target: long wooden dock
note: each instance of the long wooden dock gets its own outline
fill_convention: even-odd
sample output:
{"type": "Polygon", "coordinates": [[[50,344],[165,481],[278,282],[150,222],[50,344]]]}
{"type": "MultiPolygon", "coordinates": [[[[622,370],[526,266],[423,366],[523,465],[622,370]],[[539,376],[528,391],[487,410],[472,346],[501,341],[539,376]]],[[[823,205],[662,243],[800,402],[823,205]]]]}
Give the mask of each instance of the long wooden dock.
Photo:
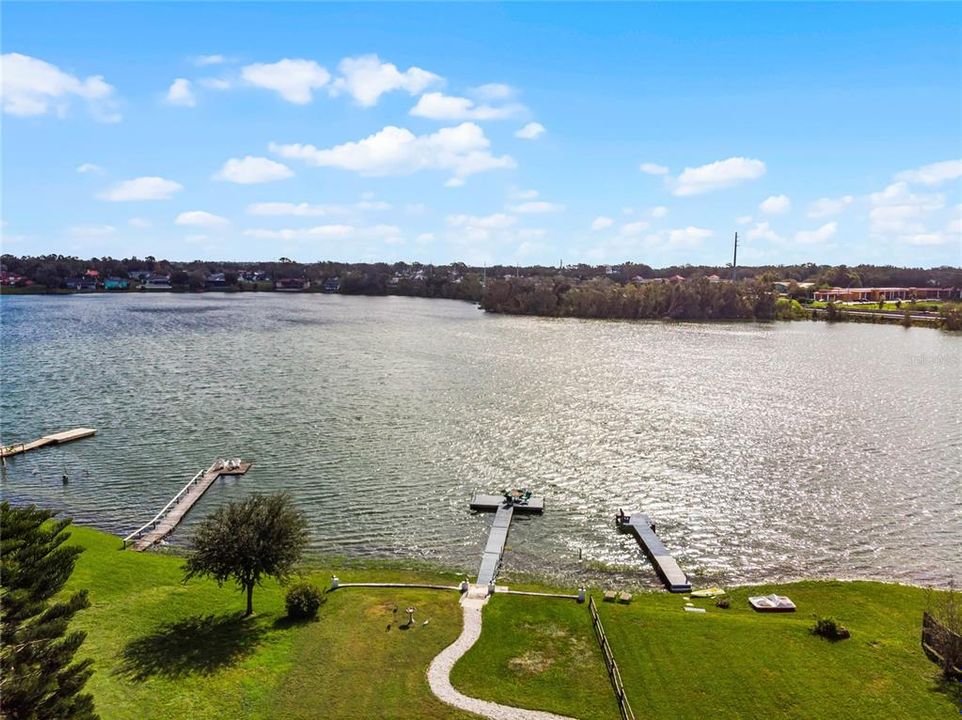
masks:
{"type": "Polygon", "coordinates": [[[508,495],[494,495],[478,494],[471,500],[470,509],[477,511],[495,511],[495,516],[482,557],[477,580],[477,585],[492,586],[500,568],[511,521],[515,512],[524,513],[542,514],[544,509],[544,498],[530,496],[513,498],[508,495]]]}
{"type": "Polygon", "coordinates": [[[21,443],[0,447],[0,457],[4,458],[16,455],[49,445],[56,445],[92,436],[96,433],[96,429],[86,428],[79,428],[44,436],[31,442],[21,443]]]}
{"type": "Polygon", "coordinates": [[[639,545],[651,562],[660,578],[670,592],[677,593],[686,593],[691,591],[691,585],[687,576],[680,568],[665,546],[655,533],[655,527],[648,516],[640,513],[627,515],[620,511],[616,518],[616,523],[621,530],[633,533],[639,545]]]}
{"type": "Polygon", "coordinates": [[[135,551],[143,551],[158,543],[172,533],[184,517],[215,481],[222,475],[243,475],[248,471],[252,463],[248,462],[217,460],[205,471],[199,471],[158,514],[147,523],[123,539],[124,548],[130,547],[135,551]]]}

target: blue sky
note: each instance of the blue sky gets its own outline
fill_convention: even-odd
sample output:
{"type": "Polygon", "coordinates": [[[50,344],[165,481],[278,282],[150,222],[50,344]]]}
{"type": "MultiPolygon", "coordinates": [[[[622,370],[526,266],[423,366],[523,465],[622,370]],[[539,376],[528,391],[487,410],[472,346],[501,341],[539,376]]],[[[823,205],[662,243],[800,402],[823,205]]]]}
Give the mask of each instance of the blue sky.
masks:
{"type": "Polygon", "coordinates": [[[729,261],[732,233],[740,233],[740,259],[744,264],[814,262],[918,265],[962,265],[962,8],[961,4],[594,4],[420,5],[3,3],[2,219],[4,252],[252,260],[273,258],[488,263],[620,262],[722,264],[729,261]]]}

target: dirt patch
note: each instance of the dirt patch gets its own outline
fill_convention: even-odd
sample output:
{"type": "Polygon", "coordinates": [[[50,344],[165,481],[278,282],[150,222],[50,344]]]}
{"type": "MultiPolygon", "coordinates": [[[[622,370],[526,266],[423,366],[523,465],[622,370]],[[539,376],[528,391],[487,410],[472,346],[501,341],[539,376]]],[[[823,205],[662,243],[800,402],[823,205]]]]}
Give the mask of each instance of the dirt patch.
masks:
{"type": "Polygon", "coordinates": [[[539,651],[528,651],[520,656],[515,657],[508,660],[509,667],[514,671],[531,675],[537,674],[545,671],[553,664],[554,660],[543,653],[539,651]]]}

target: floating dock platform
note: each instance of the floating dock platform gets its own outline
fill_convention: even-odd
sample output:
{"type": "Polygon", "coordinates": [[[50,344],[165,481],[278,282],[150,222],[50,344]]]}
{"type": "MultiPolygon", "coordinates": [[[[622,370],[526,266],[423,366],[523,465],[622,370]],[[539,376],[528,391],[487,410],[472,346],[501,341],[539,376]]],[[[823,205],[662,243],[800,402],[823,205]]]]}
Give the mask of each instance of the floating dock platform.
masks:
{"type": "Polygon", "coordinates": [[[542,514],[544,510],[544,499],[521,491],[514,491],[500,495],[476,494],[470,503],[470,510],[496,513],[482,557],[477,579],[477,585],[492,586],[501,566],[504,549],[508,535],[511,521],[515,512],[522,514],[542,514]]]}
{"type": "Polygon", "coordinates": [[[616,518],[616,523],[622,531],[631,532],[635,537],[639,545],[654,567],[659,577],[670,592],[675,593],[686,593],[691,591],[691,585],[687,576],[680,568],[665,546],[655,533],[655,526],[647,515],[638,513],[627,515],[620,511],[616,518]]]}
{"type": "Polygon", "coordinates": [[[45,436],[31,442],[21,443],[0,447],[0,457],[4,458],[16,455],[49,445],[57,445],[92,436],[96,433],[96,429],[86,428],[79,428],[45,436]]]}
{"type": "Polygon", "coordinates": [[[135,551],[143,551],[158,543],[172,533],[190,510],[216,480],[223,475],[244,475],[253,463],[237,461],[217,461],[205,471],[199,471],[163,509],[147,523],[123,539],[124,548],[131,547],[135,551]]]}

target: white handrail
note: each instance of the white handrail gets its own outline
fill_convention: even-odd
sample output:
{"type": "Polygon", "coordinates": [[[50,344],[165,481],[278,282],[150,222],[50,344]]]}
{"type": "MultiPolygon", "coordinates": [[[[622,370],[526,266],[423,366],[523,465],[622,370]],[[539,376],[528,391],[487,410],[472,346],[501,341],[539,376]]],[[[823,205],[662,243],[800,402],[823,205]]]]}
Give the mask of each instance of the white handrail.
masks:
{"type": "Polygon", "coordinates": [[[159,520],[181,497],[197,480],[206,471],[200,470],[174,497],[156,516],[132,533],[123,539],[124,546],[130,540],[143,532],[149,527],[157,523],[159,520]]]}

